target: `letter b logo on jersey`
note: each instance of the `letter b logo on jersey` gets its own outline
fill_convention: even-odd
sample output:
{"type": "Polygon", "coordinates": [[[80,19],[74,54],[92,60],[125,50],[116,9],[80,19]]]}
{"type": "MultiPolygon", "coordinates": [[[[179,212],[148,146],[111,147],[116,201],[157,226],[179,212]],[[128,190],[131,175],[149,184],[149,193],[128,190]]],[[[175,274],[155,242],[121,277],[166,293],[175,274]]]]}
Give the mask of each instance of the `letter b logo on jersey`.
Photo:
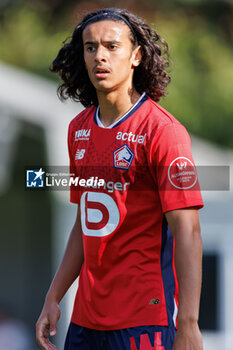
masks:
{"type": "Polygon", "coordinates": [[[81,203],[80,201],[81,211],[81,221],[83,233],[88,236],[92,236],[101,237],[106,236],[112,233],[116,229],[118,225],[120,220],[120,216],[118,208],[115,202],[111,196],[105,193],[93,192],[84,192],[81,197],[81,203]]]}

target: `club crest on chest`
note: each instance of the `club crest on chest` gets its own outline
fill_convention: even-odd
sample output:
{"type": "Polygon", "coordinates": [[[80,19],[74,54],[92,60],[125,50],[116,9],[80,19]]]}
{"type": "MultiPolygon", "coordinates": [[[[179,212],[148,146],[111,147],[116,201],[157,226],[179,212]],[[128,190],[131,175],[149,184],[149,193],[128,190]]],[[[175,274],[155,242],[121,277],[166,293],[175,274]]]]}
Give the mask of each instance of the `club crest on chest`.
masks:
{"type": "Polygon", "coordinates": [[[114,166],[115,168],[124,169],[128,170],[132,162],[134,157],[134,153],[131,150],[127,145],[124,145],[122,146],[113,152],[113,156],[114,166]]]}

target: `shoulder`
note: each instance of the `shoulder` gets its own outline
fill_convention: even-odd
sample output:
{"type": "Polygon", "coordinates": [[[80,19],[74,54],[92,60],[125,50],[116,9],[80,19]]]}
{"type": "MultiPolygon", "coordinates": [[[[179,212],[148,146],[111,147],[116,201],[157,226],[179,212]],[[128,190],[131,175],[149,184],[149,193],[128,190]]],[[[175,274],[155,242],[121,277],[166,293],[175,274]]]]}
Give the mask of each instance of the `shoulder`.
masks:
{"type": "Polygon", "coordinates": [[[160,105],[154,101],[150,98],[148,100],[148,104],[150,115],[150,121],[156,125],[158,129],[168,125],[174,125],[172,124],[182,125],[173,115],[160,105]]]}
{"type": "Polygon", "coordinates": [[[73,130],[75,128],[76,130],[77,126],[79,128],[83,126],[88,123],[88,122],[93,114],[96,108],[95,106],[92,106],[85,109],[77,115],[70,121],[69,126],[69,130],[73,130]]]}
{"type": "Polygon", "coordinates": [[[161,137],[161,135],[169,141],[172,142],[172,140],[181,138],[189,140],[189,135],[185,127],[170,113],[167,110],[151,99],[149,98],[147,102],[147,107],[148,119],[147,117],[148,122],[151,132],[152,139],[155,138],[157,139],[161,137]]]}

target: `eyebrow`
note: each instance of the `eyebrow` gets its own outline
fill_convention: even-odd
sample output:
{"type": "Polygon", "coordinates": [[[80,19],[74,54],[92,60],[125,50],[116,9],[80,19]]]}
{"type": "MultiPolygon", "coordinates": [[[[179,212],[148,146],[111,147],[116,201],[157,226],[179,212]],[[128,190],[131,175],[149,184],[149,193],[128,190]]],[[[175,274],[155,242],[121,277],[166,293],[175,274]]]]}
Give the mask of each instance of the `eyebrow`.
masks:
{"type": "MultiPolygon", "coordinates": [[[[118,43],[118,44],[122,42],[115,40],[107,40],[102,42],[110,44],[118,43]]],[[[85,45],[96,44],[99,42],[93,41],[86,41],[84,44],[85,45]]]]}

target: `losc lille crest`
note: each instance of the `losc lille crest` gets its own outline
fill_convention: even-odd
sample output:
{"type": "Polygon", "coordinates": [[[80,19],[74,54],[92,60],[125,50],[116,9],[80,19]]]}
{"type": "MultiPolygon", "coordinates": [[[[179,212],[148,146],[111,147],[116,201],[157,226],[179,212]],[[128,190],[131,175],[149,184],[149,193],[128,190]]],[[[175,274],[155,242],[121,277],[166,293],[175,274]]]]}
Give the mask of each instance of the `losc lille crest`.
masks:
{"type": "Polygon", "coordinates": [[[124,169],[128,170],[134,158],[134,154],[127,145],[124,145],[116,150],[113,154],[114,166],[115,168],[124,169]]]}

